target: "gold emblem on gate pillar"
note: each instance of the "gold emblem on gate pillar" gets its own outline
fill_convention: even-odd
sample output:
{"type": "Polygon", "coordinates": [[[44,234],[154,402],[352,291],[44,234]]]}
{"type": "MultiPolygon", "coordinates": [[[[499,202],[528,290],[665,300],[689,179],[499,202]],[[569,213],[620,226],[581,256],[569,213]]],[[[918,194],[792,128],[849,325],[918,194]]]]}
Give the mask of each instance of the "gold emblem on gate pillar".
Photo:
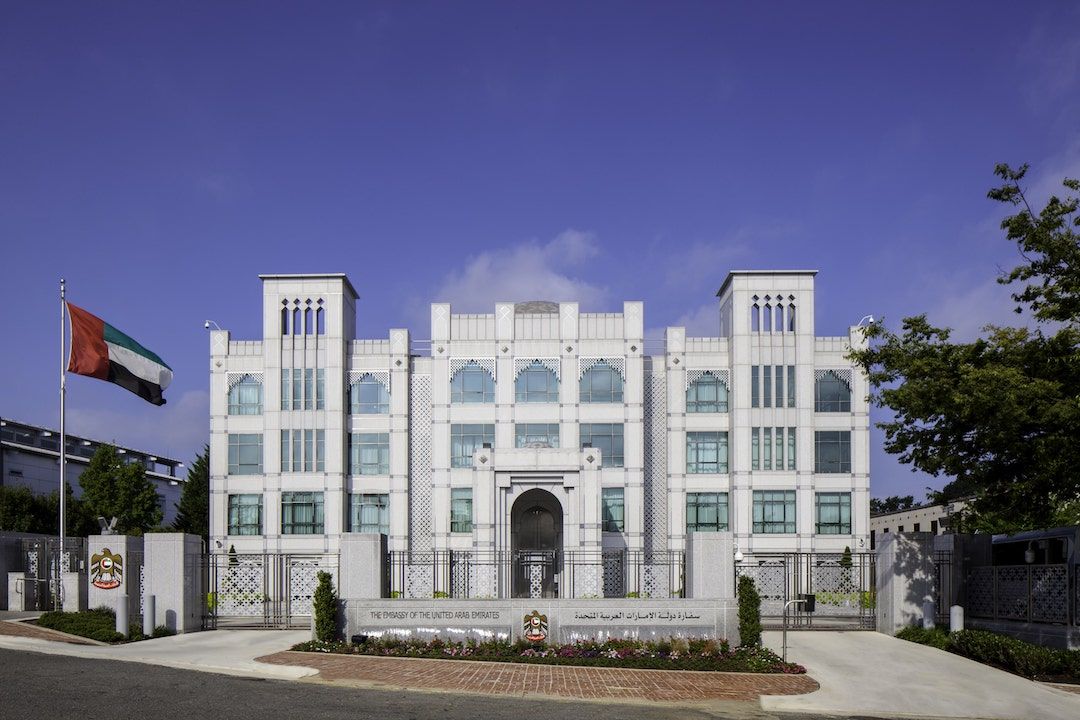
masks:
{"type": "Polygon", "coordinates": [[[123,559],[121,555],[112,553],[109,548],[103,548],[100,553],[96,553],[91,556],[91,571],[92,584],[99,589],[114,589],[120,586],[123,576],[123,559]]]}
{"type": "Polygon", "coordinates": [[[542,642],[546,640],[548,628],[548,620],[546,615],[542,615],[535,609],[532,613],[524,616],[523,627],[523,634],[526,640],[536,643],[542,642]]]}

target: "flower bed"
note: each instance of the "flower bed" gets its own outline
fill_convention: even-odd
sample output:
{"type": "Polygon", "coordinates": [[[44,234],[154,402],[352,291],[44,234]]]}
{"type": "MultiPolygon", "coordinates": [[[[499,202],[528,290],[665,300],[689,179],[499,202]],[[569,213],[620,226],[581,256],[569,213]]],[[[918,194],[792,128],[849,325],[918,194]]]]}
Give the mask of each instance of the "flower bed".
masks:
{"type": "Polygon", "coordinates": [[[395,637],[369,638],[357,643],[310,641],[294,646],[292,650],[299,651],[414,658],[475,660],[500,662],[674,670],[803,674],[806,668],[793,663],[785,663],[771,650],[761,647],[745,647],[731,648],[726,641],[673,639],[653,642],[631,640],[583,641],[561,645],[533,644],[523,640],[515,642],[495,641],[454,643],[436,638],[428,641],[417,639],[403,640],[395,637]]]}
{"type": "MultiPolygon", "coordinates": [[[[126,638],[115,630],[116,619],[113,609],[102,607],[80,612],[66,612],[56,611],[43,613],[36,621],[37,625],[73,635],[84,637],[103,642],[118,643],[147,639],[139,625],[134,623],[129,626],[129,636],[126,638]]],[[[152,637],[161,637],[175,634],[164,626],[157,626],[152,637]]]]}

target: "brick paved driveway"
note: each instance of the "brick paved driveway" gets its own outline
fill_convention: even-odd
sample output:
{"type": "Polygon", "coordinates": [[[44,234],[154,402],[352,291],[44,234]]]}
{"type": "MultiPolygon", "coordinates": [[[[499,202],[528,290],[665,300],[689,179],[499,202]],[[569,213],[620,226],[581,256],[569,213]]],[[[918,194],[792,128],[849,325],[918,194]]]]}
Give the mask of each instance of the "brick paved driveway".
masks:
{"type": "Polygon", "coordinates": [[[787,695],[814,692],[819,684],[807,675],[785,675],[649,670],[539,665],[453,660],[435,660],[328,654],[286,651],[258,658],[258,662],[309,667],[318,670],[320,678],[328,681],[405,688],[499,695],[543,695],[580,699],[605,699],[674,702],[687,702],[721,700],[755,701],[762,695],[787,695]]]}
{"type": "Polygon", "coordinates": [[[99,645],[103,644],[92,640],[81,638],[25,622],[5,621],[0,621],[0,635],[34,638],[52,641],[57,641],[80,645],[99,645]]]}

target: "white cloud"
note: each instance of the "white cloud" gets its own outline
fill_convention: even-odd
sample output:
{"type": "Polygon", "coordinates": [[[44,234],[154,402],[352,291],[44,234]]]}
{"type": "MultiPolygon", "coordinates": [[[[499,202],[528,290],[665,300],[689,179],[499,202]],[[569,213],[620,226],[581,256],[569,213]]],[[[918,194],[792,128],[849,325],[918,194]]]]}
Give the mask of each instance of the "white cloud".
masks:
{"type": "Polygon", "coordinates": [[[592,233],[568,229],[546,243],[531,241],[484,253],[469,259],[465,267],[447,275],[431,297],[434,302],[450,302],[455,312],[493,312],[495,302],[539,300],[580,302],[582,309],[599,309],[608,298],[607,289],[570,274],[578,267],[588,267],[587,261],[599,255],[598,243],[592,233]]]}
{"type": "Polygon", "coordinates": [[[209,439],[209,393],[204,390],[193,390],[184,393],[161,407],[147,405],[134,410],[130,407],[119,409],[95,407],[69,407],[67,414],[68,429],[72,434],[96,440],[115,443],[150,453],[155,453],[189,463],[196,453],[200,452],[209,439]]]}

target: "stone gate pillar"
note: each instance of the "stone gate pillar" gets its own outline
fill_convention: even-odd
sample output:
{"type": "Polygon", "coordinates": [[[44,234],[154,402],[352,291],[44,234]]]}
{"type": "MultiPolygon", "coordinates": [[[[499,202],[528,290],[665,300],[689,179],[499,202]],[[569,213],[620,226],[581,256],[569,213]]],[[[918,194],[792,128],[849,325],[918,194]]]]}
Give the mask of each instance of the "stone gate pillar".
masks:
{"type": "Polygon", "coordinates": [[[143,538],[123,535],[96,535],[87,538],[87,555],[89,563],[87,575],[87,605],[90,609],[107,607],[116,612],[123,597],[127,596],[129,621],[134,623],[141,614],[141,574],[143,562],[143,538]]]}
{"type": "Polygon", "coordinates": [[[203,586],[203,575],[201,571],[202,553],[202,540],[199,536],[181,533],[155,533],[144,536],[144,552],[145,574],[144,595],[155,595],[155,610],[154,627],[163,626],[176,633],[194,632],[202,629],[202,613],[206,590],[203,586]]]}

